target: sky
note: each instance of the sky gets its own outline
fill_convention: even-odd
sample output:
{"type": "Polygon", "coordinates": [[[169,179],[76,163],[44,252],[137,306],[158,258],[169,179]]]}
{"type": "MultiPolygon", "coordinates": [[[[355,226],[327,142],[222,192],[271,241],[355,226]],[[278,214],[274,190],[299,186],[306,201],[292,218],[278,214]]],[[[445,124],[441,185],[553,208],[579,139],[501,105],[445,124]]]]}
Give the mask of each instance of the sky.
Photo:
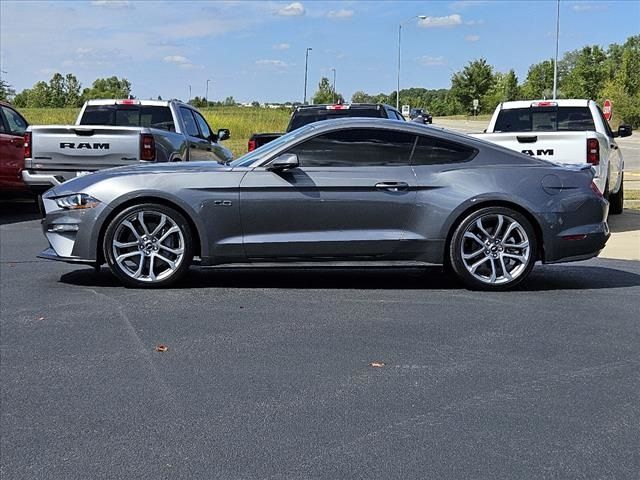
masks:
{"type": "MultiPolygon", "coordinates": [[[[271,102],[302,101],[304,93],[305,52],[309,48],[307,97],[313,96],[322,75],[333,81],[333,68],[336,73],[336,90],[348,99],[356,91],[389,93],[397,88],[398,30],[402,23],[401,64],[401,87],[449,88],[451,75],[469,62],[482,56],[501,73],[513,68],[522,82],[530,65],[555,56],[556,1],[479,1],[464,0],[452,1],[210,1],[84,0],[47,2],[0,0],[0,68],[3,78],[19,92],[40,80],[48,81],[55,72],[73,73],[86,88],[97,78],[113,76],[125,77],[132,83],[132,93],[139,98],[189,99],[189,85],[193,96],[204,96],[209,80],[208,99],[216,101],[231,96],[239,102],[271,102]]],[[[640,0],[604,1],[560,0],[560,58],[563,52],[594,44],[622,43],[631,35],[640,34],[640,0]]]]}

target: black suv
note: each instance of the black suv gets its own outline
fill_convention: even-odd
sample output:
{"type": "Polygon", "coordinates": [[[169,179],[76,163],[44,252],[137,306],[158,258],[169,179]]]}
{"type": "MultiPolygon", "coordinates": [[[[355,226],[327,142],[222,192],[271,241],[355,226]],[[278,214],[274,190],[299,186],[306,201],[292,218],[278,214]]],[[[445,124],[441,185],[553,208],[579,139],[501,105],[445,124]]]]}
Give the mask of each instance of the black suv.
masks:
{"type": "Polygon", "coordinates": [[[417,108],[413,108],[410,112],[410,120],[420,123],[427,123],[432,124],[432,115],[427,111],[423,109],[417,108]]]}

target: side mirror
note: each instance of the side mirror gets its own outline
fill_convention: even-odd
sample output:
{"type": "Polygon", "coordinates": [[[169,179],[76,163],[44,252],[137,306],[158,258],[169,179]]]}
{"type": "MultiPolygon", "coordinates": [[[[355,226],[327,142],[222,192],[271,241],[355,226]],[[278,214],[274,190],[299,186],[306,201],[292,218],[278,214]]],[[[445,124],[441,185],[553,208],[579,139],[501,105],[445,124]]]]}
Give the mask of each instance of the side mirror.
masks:
{"type": "Polygon", "coordinates": [[[629,125],[620,125],[617,132],[617,137],[627,137],[632,135],[632,127],[629,125]]]}
{"type": "Polygon", "coordinates": [[[299,162],[298,158],[296,154],[289,153],[285,153],[276,157],[266,168],[269,171],[274,171],[276,172],[294,168],[299,167],[299,162]]]}
{"type": "Polygon", "coordinates": [[[217,135],[218,141],[222,141],[226,140],[230,138],[230,133],[229,129],[219,129],[217,133],[217,135]]]}

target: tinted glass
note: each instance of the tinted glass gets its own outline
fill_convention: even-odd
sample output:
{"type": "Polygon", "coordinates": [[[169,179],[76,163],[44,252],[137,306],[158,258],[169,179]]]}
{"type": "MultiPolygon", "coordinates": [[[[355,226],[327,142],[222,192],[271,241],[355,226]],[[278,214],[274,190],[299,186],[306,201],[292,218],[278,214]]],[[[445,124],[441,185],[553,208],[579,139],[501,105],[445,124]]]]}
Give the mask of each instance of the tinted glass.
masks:
{"type": "Polygon", "coordinates": [[[187,135],[197,137],[201,136],[197,126],[192,114],[191,110],[187,108],[181,107],[180,111],[183,121],[185,125],[187,135]]]}
{"type": "Polygon", "coordinates": [[[291,131],[305,125],[315,122],[330,119],[349,117],[358,117],[383,118],[384,116],[382,109],[370,108],[351,108],[347,109],[334,110],[324,109],[322,110],[318,109],[300,110],[294,113],[287,131],[291,131]]]}
{"type": "Polygon", "coordinates": [[[596,130],[589,107],[541,107],[539,108],[531,108],[509,109],[500,111],[495,125],[494,132],[561,131],[589,131],[596,130]]]}
{"type": "Polygon", "coordinates": [[[391,166],[408,165],[416,137],[407,133],[375,129],[350,129],[327,133],[306,141],[292,148],[287,152],[297,154],[301,167],[342,167],[365,166],[391,166]]]}
{"type": "Polygon", "coordinates": [[[211,138],[211,132],[209,127],[204,118],[198,113],[194,111],[195,112],[192,112],[197,122],[203,137],[209,139],[207,138],[211,138]]]}
{"type": "Polygon", "coordinates": [[[469,161],[475,156],[476,150],[466,146],[430,137],[420,136],[416,145],[411,161],[412,165],[428,165],[454,163],[469,161]]]}
{"type": "Polygon", "coordinates": [[[102,105],[95,105],[93,106],[87,106],[81,119],[81,125],[93,125],[124,126],[156,128],[171,131],[175,131],[175,127],[169,106],[102,105]]]}
{"type": "Polygon", "coordinates": [[[3,106],[1,111],[4,113],[4,117],[7,123],[7,130],[13,134],[18,135],[22,135],[26,130],[28,125],[24,119],[21,116],[11,109],[3,106]]]}

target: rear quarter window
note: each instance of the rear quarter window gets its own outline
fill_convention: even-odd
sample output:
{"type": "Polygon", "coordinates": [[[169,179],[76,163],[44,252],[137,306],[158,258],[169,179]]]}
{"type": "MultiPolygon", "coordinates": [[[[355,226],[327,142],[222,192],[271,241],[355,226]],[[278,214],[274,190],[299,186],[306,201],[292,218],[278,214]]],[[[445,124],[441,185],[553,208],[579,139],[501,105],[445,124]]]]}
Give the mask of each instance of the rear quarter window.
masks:
{"type": "Polygon", "coordinates": [[[477,150],[468,146],[431,137],[419,136],[411,160],[411,164],[415,166],[468,162],[473,159],[477,153],[477,150]]]}

